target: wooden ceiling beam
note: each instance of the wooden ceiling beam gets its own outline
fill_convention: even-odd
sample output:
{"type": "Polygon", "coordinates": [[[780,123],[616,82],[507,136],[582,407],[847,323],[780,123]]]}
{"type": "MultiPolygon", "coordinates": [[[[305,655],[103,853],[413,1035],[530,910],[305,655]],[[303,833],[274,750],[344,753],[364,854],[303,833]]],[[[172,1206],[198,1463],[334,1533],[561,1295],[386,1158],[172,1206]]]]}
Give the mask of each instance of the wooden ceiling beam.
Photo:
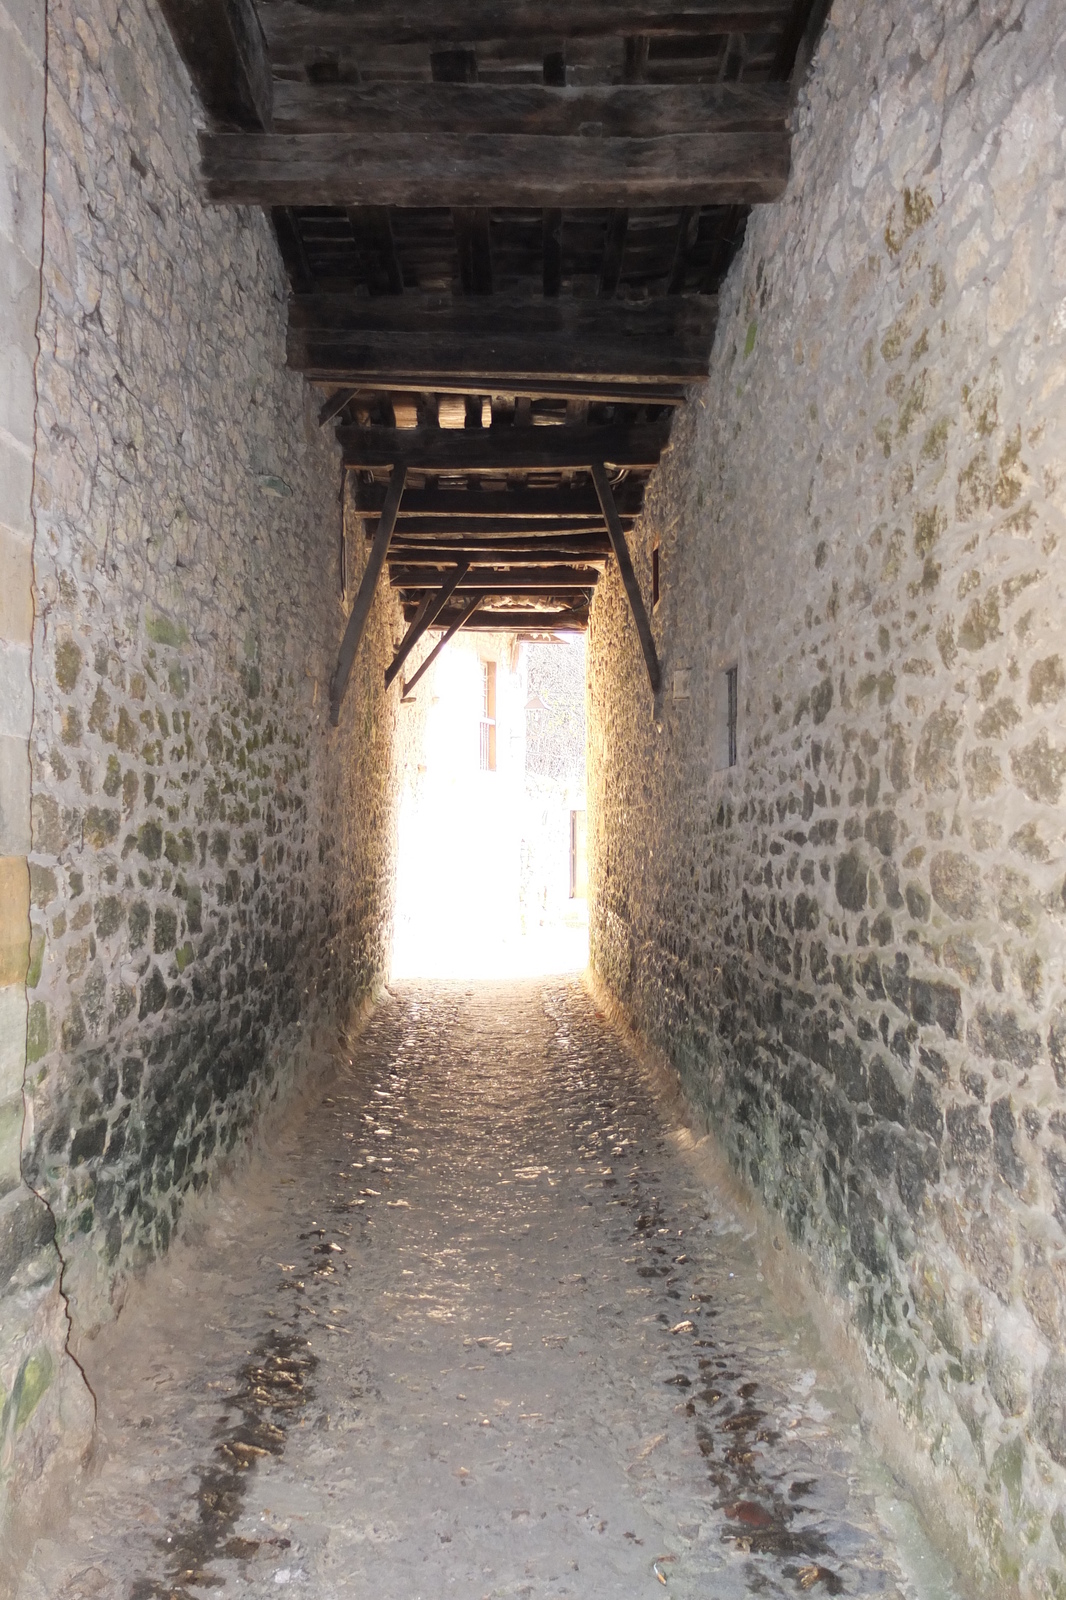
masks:
{"type": "MultiPolygon", "coordinates": [[[[588,626],[589,609],[587,601],[565,607],[537,609],[527,608],[487,609],[483,599],[475,615],[464,621],[464,629],[480,631],[512,631],[529,632],[584,631],[588,626]]],[[[437,629],[450,629],[456,622],[469,616],[468,612],[445,610],[433,625],[437,629]]],[[[405,618],[409,620],[414,617],[416,606],[405,607],[405,618]]]]}
{"type": "Polygon", "coordinates": [[[160,8],[208,117],[217,125],[245,129],[269,129],[272,125],[272,79],[270,62],[255,0],[160,0],[160,8]]]}
{"type": "Polygon", "coordinates": [[[682,385],[705,380],[717,316],[716,296],[675,295],[647,301],[561,298],[535,301],[515,295],[496,295],[479,299],[410,292],[401,297],[325,295],[295,296],[289,307],[288,364],[308,376],[341,384],[360,373],[359,386],[372,387],[365,376],[372,371],[387,379],[381,387],[396,386],[394,380],[405,376],[423,389],[440,389],[443,376],[463,372],[471,393],[512,392],[534,377],[553,388],[579,381],[587,387],[572,397],[602,398],[596,388],[614,388],[641,402],[641,384],[682,385]]]}
{"type": "Polygon", "coordinates": [[[588,399],[591,403],[648,405],[654,407],[683,405],[688,386],[706,381],[707,371],[659,382],[635,375],[580,378],[551,374],[437,371],[430,373],[336,366],[337,355],[317,350],[312,353],[325,358],[331,363],[321,368],[290,360],[312,383],[339,388],[321,409],[320,422],[329,421],[359,396],[387,390],[416,393],[432,390],[440,394],[566,399],[588,399]]]}
{"type": "Polygon", "coordinates": [[[523,546],[513,543],[473,544],[466,541],[453,545],[430,544],[414,545],[399,544],[394,540],[390,548],[390,562],[407,567],[431,567],[442,569],[459,561],[468,561],[473,567],[494,566],[518,566],[557,565],[569,562],[588,563],[602,563],[612,553],[608,538],[605,534],[593,540],[582,542],[551,538],[536,539],[523,546]]]}
{"type": "MultiPolygon", "coordinates": [[[[459,594],[479,593],[485,595],[532,593],[545,595],[560,592],[571,593],[595,587],[599,574],[597,568],[563,566],[502,570],[482,566],[470,568],[453,586],[459,594]]],[[[390,566],[391,587],[413,592],[439,589],[442,575],[440,570],[413,566],[390,566]]]]}
{"type": "Polygon", "coordinates": [[[785,132],[791,96],[785,84],[646,85],[632,84],[582,87],[394,82],[363,84],[316,84],[280,81],[274,84],[274,131],[288,134],[333,133],[425,133],[650,138],[685,133],[738,132],[785,132]]]}
{"type": "Polygon", "coordinates": [[[496,544],[500,538],[525,538],[538,539],[564,537],[606,537],[603,522],[586,524],[525,519],[487,519],[465,522],[452,518],[432,518],[426,517],[398,522],[393,545],[405,540],[409,543],[422,543],[428,538],[448,536],[466,538],[480,535],[496,544]]]}
{"type": "Polygon", "coordinates": [[[588,0],[454,0],[449,7],[429,6],[411,0],[364,0],[355,8],[349,0],[274,0],[262,9],[272,56],[280,65],[293,65],[308,55],[336,52],[357,58],[366,45],[465,46],[499,40],[559,41],[634,36],[719,35],[733,33],[777,33],[789,22],[791,0],[588,0]]]}
{"type": "Polygon", "coordinates": [[[393,205],[403,207],[631,208],[771,202],[783,194],[789,173],[790,140],[784,132],[673,134],[651,139],[567,136],[399,133],[201,134],[202,172],[207,198],[221,204],[325,206],[393,205]]]}
{"type": "Polygon", "coordinates": [[[588,469],[593,462],[604,461],[618,467],[654,468],[667,441],[669,428],[647,423],[641,426],[553,427],[453,430],[420,428],[404,430],[381,427],[339,427],[337,431],[346,466],[374,468],[399,465],[434,472],[495,473],[517,471],[588,469]]]}
{"type": "MultiPolygon", "coordinates": [[[[598,498],[592,489],[509,489],[503,490],[424,488],[406,488],[397,521],[395,537],[403,537],[410,518],[425,517],[470,521],[472,535],[486,519],[506,521],[509,526],[514,519],[549,528],[572,519],[588,519],[596,531],[604,526],[598,498]]],[[[360,513],[381,514],[388,491],[388,484],[381,482],[354,484],[355,505],[360,513]]],[[[624,522],[639,514],[643,499],[643,483],[629,479],[615,489],[616,504],[624,522]]]]}

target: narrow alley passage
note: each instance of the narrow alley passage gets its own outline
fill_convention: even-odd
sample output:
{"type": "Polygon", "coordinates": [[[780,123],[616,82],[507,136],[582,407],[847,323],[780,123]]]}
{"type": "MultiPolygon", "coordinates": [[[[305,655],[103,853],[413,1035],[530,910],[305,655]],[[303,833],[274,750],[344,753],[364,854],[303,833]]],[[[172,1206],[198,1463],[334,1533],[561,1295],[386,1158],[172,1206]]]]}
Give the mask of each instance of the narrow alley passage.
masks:
{"type": "Polygon", "coordinates": [[[579,1595],[585,1600],[667,1592],[680,1596],[932,1594],[881,1519],[892,1492],[866,1451],[846,1401],[826,1384],[811,1331],[774,1308],[745,1233],[726,1203],[701,1188],[665,1102],[575,980],[403,986],[373,1014],[346,1067],[289,1125],[267,1159],[232,1185],[201,1238],[175,1250],[85,1354],[100,1408],[100,1458],[62,1538],[40,1544],[22,1591],[27,1600],[299,1594],[310,1600],[579,1595]]]}

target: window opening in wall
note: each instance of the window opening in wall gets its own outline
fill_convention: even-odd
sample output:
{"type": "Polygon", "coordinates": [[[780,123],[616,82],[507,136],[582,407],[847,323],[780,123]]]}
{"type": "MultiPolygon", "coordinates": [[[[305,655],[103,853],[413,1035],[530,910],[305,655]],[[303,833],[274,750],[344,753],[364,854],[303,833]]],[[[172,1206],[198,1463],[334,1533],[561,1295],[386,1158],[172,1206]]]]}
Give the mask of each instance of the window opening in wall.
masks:
{"type": "Polygon", "coordinates": [[[482,662],[483,685],[481,725],[480,723],[480,768],[484,771],[495,771],[497,766],[496,729],[496,682],[497,665],[495,661],[482,662]]]}
{"type": "MultiPolygon", "coordinates": [[[[421,679],[410,699],[398,706],[397,752],[402,772],[394,910],[392,973],[397,978],[501,978],[580,971],[588,961],[588,910],[585,838],[586,778],[585,636],[568,632],[527,636],[470,628],[453,637],[421,679]]],[[[407,671],[409,676],[436,644],[432,637],[416,646],[407,671]]]]}
{"type": "Polygon", "coordinates": [[[738,669],[735,665],[728,668],[725,673],[726,687],[726,728],[727,764],[730,768],[737,764],[738,679],[738,669]]]}
{"type": "Polygon", "coordinates": [[[660,548],[657,543],[652,550],[652,609],[658,605],[660,597],[660,548]]]}
{"type": "Polygon", "coordinates": [[[570,810],[570,899],[587,899],[587,823],[586,812],[583,808],[570,810]]]}

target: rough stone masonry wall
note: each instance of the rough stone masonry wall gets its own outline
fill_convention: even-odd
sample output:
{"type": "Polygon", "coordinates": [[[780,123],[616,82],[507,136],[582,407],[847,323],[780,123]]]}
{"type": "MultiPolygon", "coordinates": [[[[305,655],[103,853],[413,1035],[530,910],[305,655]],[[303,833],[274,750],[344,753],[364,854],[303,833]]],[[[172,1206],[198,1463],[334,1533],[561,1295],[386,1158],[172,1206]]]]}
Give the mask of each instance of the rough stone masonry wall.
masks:
{"type": "MultiPolygon", "coordinates": [[[[127,1274],[167,1247],[187,1196],[203,1188],[245,1140],[257,1115],[335,1035],[386,968],[393,837],[393,714],[383,702],[382,669],[399,622],[394,604],[379,602],[349,690],[340,731],[328,729],[328,684],[346,614],[340,587],[340,459],[300,378],[284,370],[285,283],[268,222],[260,212],[206,209],[195,194],[196,105],[161,18],[144,0],[50,0],[47,149],[36,451],[29,990],[23,1175],[44,1200],[5,1257],[0,1322],[7,1329],[11,1304],[54,1279],[59,1255],[76,1338],[106,1316],[127,1274]]],[[[38,1470],[56,1441],[47,1395],[65,1360],[52,1330],[39,1337],[30,1395],[19,1350],[0,1349],[9,1472],[38,1470]]]]}
{"type": "Polygon", "coordinates": [[[618,579],[598,590],[591,626],[590,716],[594,965],[645,1032],[668,1050],[732,1157],[848,1301],[871,1365],[902,1412],[984,1579],[1032,1594],[1066,1595],[1066,125],[1066,14],[1056,0],[837,0],[797,115],[793,179],[782,203],[757,210],[725,292],[708,385],[679,418],[634,545],[647,592],[652,543],[660,542],[664,596],[654,617],[667,690],[654,712],[618,579]],[[739,669],[739,761],[725,769],[725,668],[739,669]]]}

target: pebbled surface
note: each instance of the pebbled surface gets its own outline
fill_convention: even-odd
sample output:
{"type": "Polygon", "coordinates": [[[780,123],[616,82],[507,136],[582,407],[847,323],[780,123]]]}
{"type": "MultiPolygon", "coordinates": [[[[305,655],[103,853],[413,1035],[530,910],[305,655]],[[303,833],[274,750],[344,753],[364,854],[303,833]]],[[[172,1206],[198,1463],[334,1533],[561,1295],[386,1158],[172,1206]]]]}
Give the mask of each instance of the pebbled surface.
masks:
{"type": "Polygon", "coordinates": [[[290,1587],[310,1600],[581,1596],[585,1600],[669,1591],[677,1596],[912,1595],[875,1502],[875,1475],[849,1406],[820,1373],[813,1331],[788,1321],[763,1286],[746,1232],[725,1202],[699,1184],[667,1108],[578,982],[401,985],[372,1016],[347,1066],[290,1126],[267,1160],[227,1195],[200,1240],[173,1253],[89,1353],[101,1414],[101,1460],[61,1537],[40,1545],[23,1598],[273,1596],[290,1587]]]}

